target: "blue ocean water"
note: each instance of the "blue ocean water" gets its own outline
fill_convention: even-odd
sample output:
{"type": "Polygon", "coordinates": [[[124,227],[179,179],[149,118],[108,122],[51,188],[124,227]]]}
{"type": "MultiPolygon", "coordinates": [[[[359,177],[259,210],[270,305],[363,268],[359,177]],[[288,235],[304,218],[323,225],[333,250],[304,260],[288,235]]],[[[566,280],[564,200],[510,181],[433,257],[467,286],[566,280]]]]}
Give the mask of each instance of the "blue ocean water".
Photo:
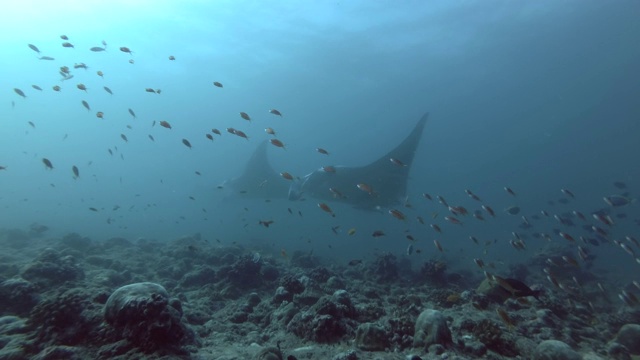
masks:
{"type": "Polygon", "coordinates": [[[0,228],[27,228],[35,222],[50,227],[50,237],[76,232],[97,240],[115,237],[169,240],[198,233],[206,240],[272,249],[274,254],[310,251],[343,261],[388,251],[403,256],[409,243],[422,252],[413,254],[416,263],[426,258],[442,258],[453,268],[476,268],[471,259],[480,257],[504,270],[557,246],[575,254],[575,246],[556,234],[559,229],[576,237],[594,235],[580,226],[597,224],[610,232],[603,246],[584,245],[597,256],[597,271],[631,277],[636,261],[612,241],[631,236],[640,239],[637,197],[639,171],[636,158],[640,151],[638,22],[640,11],[637,1],[547,1],[525,2],[413,1],[259,2],[255,1],[63,2],[24,1],[2,12],[0,24],[3,45],[0,111],[0,187],[0,228]],[[315,200],[249,199],[224,187],[225,181],[240,175],[260,141],[271,138],[263,129],[271,126],[287,148],[268,147],[272,169],[302,176],[324,165],[363,166],[377,159],[401,141],[425,112],[431,113],[410,171],[407,195],[397,206],[408,218],[399,221],[386,211],[362,211],[347,204],[331,203],[335,218],[319,209],[315,200]],[[494,208],[498,216],[480,221],[467,214],[461,226],[443,221],[449,209],[421,194],[441,195],[451,204],[478,211],[483,203],[494,208]],[[574,228],[548,218],[533,219],[542,210],[559,215],[579,211],[587,215],[586,223],[572,217],[574,228]],[[593,219],[590,213],[604,208],[617,223],[609,228],[593,219]],[[603,196],[624,195],[632,204],[613,209],[602,200],[603,196]],[[527,251],[518,251],[509,244],[516,232],[526,239],[527,251]],[[61,82],[60,67],[69,66],[73,78],[61,82]],[[230,126],[248,134],[248,141],[226,132],[230,126]],[[515,204],[523,210],[515,217],[503,210],[515,204]],[[214,127],[223,133],[212,141],[205,137],[214,127]],[[527,216],[533,227],[521,230],[522,215],[527,216]],[[472,190],[483,202],[472,201],[463,190],[472,190]],[[551,243],[533,236],[541,232],[551,234],[551,243]],[[74,48],[63,47],[60,35],[66,35],[74,48]],[[104,40],[107,51],[90,52],[104,40]],[[372,238],[374,230],[384,230],[386,237],[372,238]],[[436,238],[446,251],[440,253],[432,243],[436,238]],[[430,223],[441,225],[443,233],[433,232],[430,223]],[[576,195],[573,199],[559,191],[564,187],[576,195]],[[329,150],[329,157],[316,152],[317,146],[329,150]],[[515,198],[502,190],[506,185],[516,192],[515,198]],[[42,158],[50,159],[54,169],[45,168],[42,158]],[[275,221],[267,228],[259,224],[262,219],[275,221]],[[80,176],[75,180],[71,166],[77,166],[80,176]],[[243,120],[238,112],[246,112],[253,120],[243,120]],[[267,111],[275,108],[282,112],[282,118],[267,111]],[[162,89],[160,94],[146,92],[145,88],[162,89]],[[168,121],[173,129],[161,127],[159,121],[168,121]],[[477,236],[481,245],[474,244],[468,237],[477,236]],[[84,62],[88,69],[73,67],[84,62]],[[127,46],[133,54],[118,50],[127,46]],[[24,99],[13,88],[24,91],[24,99]]]}

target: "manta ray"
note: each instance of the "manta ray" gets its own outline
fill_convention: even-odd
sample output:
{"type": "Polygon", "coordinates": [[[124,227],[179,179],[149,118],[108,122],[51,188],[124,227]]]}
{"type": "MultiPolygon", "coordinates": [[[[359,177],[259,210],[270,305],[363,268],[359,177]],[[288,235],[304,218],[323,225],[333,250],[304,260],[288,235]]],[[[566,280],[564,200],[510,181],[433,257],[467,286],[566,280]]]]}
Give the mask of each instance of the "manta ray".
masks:
{"type": "Polygon", "coordinates": [[[401,203],[406,197],[408,177],[417,147],[419,144],[428,116],[426,112],[403,141],[384,155],[367,165],[356,167],[334,166],[335,171],[329,172],[322,168],[314,171],[307,175],[289,182],[271,168],[267,156],[267,141],[263,142],[257,147],[246,166],[241,176],[228,181],[225,185],[247,197],[271,199],[286,198],[293,201],[300,200],[310,197],[323,201],[332,201],[346,203],[361,209],[378,209],[401,203]]]}

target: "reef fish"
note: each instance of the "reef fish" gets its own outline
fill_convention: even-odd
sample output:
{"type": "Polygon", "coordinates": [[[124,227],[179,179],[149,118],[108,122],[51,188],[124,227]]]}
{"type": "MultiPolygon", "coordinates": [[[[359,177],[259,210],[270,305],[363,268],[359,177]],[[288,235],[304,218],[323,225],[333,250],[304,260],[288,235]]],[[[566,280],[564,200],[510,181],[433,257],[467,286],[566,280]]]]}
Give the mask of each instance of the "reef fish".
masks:
{"type": "Polygon", "coordinates": [[[633,201],[632,200],[626,197],[618,195],[613,195],[605,197],[602,199],[609,205],[615,207],[624,206],[629,204],[633,201]]]}
{"type": "Polygon", "coordinates": [[[510,292],[512,296],[517,297],[523,297],[532,296],[538,300],[543,290],[533,290],[526,285],[522,282],[516,279],[508,278],[502,278],[495,275],[494,274],[493,278],[501,287],[510,292]]]}
{"type": "Polygon", "coordinates": [[[24,92],[21,89],[15,88],[13,89],[15,93],[24,98],[26,98],[26,96],[24,92]]]}

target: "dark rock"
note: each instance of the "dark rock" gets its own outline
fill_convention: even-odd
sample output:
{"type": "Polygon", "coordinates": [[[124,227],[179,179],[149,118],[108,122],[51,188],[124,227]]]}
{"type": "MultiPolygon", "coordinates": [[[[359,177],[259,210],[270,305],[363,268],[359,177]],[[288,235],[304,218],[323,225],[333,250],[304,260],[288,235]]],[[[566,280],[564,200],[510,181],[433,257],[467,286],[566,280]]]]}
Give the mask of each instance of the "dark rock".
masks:
{"type": "Polygon", "coordinates": [[[262,279],[260,275],[261,262],[254,262],[250,256],[246,255],[237,259],[230,268],[224,268],[227,269],[226,274],[221,268],[219,272],[220,277],[226,277],[236,288],[245,289],[258,286],[261,283],[262,279]]]}
{"type": "Polygon", "coordinates": [[[3,281],[0,285],[0,315],[11,314],[23,316],[28,314],[39,301],[39,295],[36,290],[36,288],[32,283],[20,278],[14,278],[3,281]]]}
{"type": "Polygon", "coordinates": [[[308,273],[309,277],[318,283],[325,283],[332,275],[330,271],[327,268],[323,267],[317,267],[313,269],[308,273]]]}
{"type": "Polygon", "coordinates": [[[238,324],[246,322],[248,318],[248,313],[243,311],[235,311],[229,318],[230,322],[238,324]]]}
{"type": "Polygon", "coordinates": [[[253,292],[251,293],[250,293],[247,299],[247,304],[252,308],[253,308],[259,304],[260,304],[261,300],[259,295],[257,293],[253,292]]]}
{"type": "Polygon", "coordinates": [[[104,345],[99,349],[98,354],[98,359],[105,359],[126,358],[126,356],[119,357],[130,351],[135,351],[135,345],[131,342],[127,340],[123,339],[109,344],[104,345]]]}
{"type": "Polygon", "coordinates": [[[301,281],[300,281],[293,276],[291,275],[286,275],[282,277],[280,281],[280,285],[288,292],[292,294],[298,294],[302,293],[305,289],[305,288],[301,281]]]}
{"type": "Polygon", "coordinates": [[[146,352],[151,352],[161,348],[169,348],[175,351],[179,351],[179,346],[194,343],[195,339],[192,331],[181,322],[182,312],[170,304],[168,293],[163,287],[157,284],[147,282],[127,285],[120,288],[113,292],[107,301],[104,310],[104,319],[119,333],[121,337],[129,341],[132,345],[141,349],[146,352]]]}
{"type": "Polygon", "coordinates": [[[356,351],[355,350],[351,350],[346,352],[340,353],[333,357],[332,360],[358,360],[358,356],[356,351]]]}
{"type": "Polygon", "coordinates": [[[74,346],[88,343],[92,338],[97,337],[95,333],[99,328],[100,318],[96,316],[90,311],[91,304],[86,295],[79,289],[72,289],[44,298],[34,307],[29,316],[27,323],[34,331],[37,345],[41,347],[56,345],[74,346]]]}
{"type": "Polygon", "coordinates": [[[221,257],[220,262],[223,264],[230,265],[236,262],[238,257],[235,255],[230,253],[226,253],[221,257]]]}
{"type": "Polygon", "coordinates": [[[476,323],[474,320],[470,319],[464,319],[460,322],[459,327],[459,329],[462,331],[469,332],[469,333],[473,331],[476,325],[476,323]]]}
{"type": "Polygon", "coordinates": [[[324,296],[308,310],[296,314],[287,326],[288,330],[302,338],[322,343],[333,343],[340,340],[347,335],[352,335],[356,324],[355,319],[357,313],[347,293],[343,290],[339,290],[330,297],[324,296]]]}
{"type": "Polygon", "coordinates": [[[285,327],[298,312],[298,310],[293,303],[289,302],[286,305],[282,304],[275,310],[271,314],[271,320],[276,323],[281,327],[285,327]]]}
{"type": "Polygon", "coordinates": [[[611,360],[631,360],[632,358],[629,351],[627,347],[623,345],[616,342],[610,342],[607,346],[607,354],[611,360]]]}
{"type": "Polygon", "coordinates": [[[420,314],[415,325],[415,332],[413,342],[414,347],[417,347],[426,349],[433,344],[448,345],[452,343],[452,337],[445,318],[439,310],[427,309],[420,314]]]}
{"type": "Polygon", "coordinates": [[[514,343],[516,351],[519,354],[534,354],[537,346],[538,345],[536,342],[529,338],[525,337],[517,337],[513,343],[514,343]]]}
{"type": "Polygon", "coordinates": [[[32,360],[57,360],[61,359],[70,360],[81,360],[85,357],[81,355],[83,353],[74,347],[68,346],[55,346],[47,348],[32,358],[32,360]]]}
{"type": "Polygon", "coordinates": [[[390,328],[391,338],[390,340],[392,348],[401,349],[411,348],[413,344],[413,337],[415,330],[415,320],[418,315],[410,315],[407,313],[401,313],[397,316],[387,320],[390,328]]]}
{"type": "Polygon", "coordinates": [[[185,274],[180,281],[180,286],[185,287],[198,287],[215,282],[215,271],[208,266],[202,265],[197,266],[190,272],[185,274]]]}
{"type": "Polygon", "coordinates": [[[446,350],[442,345],[438,344],[433,344],[428,347],[428,353],[434,354],[437,355],[442,355],[445,351],[446,350]]]}
{"type": "Polygon", "coordinates": [[[76,263],[73,257],[69,256],[62,256],[56,251],[52,249],[46,249],[36,260],[35,262],[27,266],[23,271],[21,275],[24,279],[28,280],[38,285],[49,287],[69,281],[79,280],[84,278],[84,272],[76,263]]]}
{"type": "Polygon", "coordinates": [[[323,295],[321,292],[311,289],[306,288],[302,293],[294,295],[293,301],[297,304],[303,306],[310,306],[316,303],[323,295]]]}
{"type": "Polygon", "coordinates": [[[256,360],[281,360],[283,359],[281,350],[275,347],[267,347],[259,351],[254,358],[256,360]]]}
{"type": "Polygon", "coordinates": [[[482,343],[476,340],[471,340],[473,341],[464,341],[463,346],[463,351],[468,354],[473,356],[475,358],[479,358],[483,356],[487,353],[487,347],[482,343]]]}
{"type": "Polygon", "coordinates": [[[261,268],[261,275],[264,281],[271,282],[277,280],[280,274],[278,269],[275,267],[271,265],[263,265],[261,268]]]}
{"type": "Polygon", "coordinates": [[[49,230],[48,226],[36,223],[32,223],[29,227],[29,235],[36,237],[40,237],[44,233],[49,230]]]}
{"type": "Polygon", "coordinates": [[[91,248],[92,243],[91,239],[87,237],[83,237],[76,233],[70,233],[65,235],[64,235],[60,241],[62,245],[80,251],[86,251],[90,246],[91,248]]]}
{"type": "Polygon", "coordinates": [[[336,276],[331,276],[326,282],[325,287],[328,289],[334,290],[343,289],[345,288],[345,284],[343,280],[336,276]]]}
{"type": "Polygon", "coordinates": [[[625,346],[632,355],[640,355],[640,325],[636,324],[626,324],[621,327],[613,341],[625,346]]]}
{"type": "Polygon", "coordinates": [[[292,294],[286,290],[283,286],[281,286],[276,289],[272,302],[275,304],[279,304],[283,302],[283,301],[290,302],[293,300],[293,294],[292,294]]]}
{"type": "Polygon", "coordinates": [[[190,309],[191,310],[185,312],[184,317],[184,318],[189,324],[198,325],[203,325],[208,321],[209,321],[211,317],[209,313],[202,310],[190,309]]]}
{"type": "Polygon", "coordinates": [[[292,266],[300,267],[301,268],[310,269],[316,267],[320,264],[319,259],[310,252],[296,250],[291,256],[290,262],[292,266]]]}
{"type": "Polygon", "coordinates": [[[112,259],[100,256],[88,256],[84,258],[85,262],[96,267],[109,268],[114,264],[114,260],[112,259]]]}
{"type": "Polygon", "coordinates": [[[102,291],[100,292],[94,296],[93,301],[99,304],[106,304],[107,301],[110,295],[110,294],[104,291],[102,291]]]}
{"type": "MultiPolygon", "coordinates": [[[[9,335],[25,333],[30,330],[26,324],[26,320],[16,316],[4,316],[0,318],[0,335],[9,335]]],[[[1,348],[4,346],[0,346],[0,350],[1,348]]]]}
{"type": "Polygon", "coordinates": [[[364,323],[359,325],[356,331],[355,344],[358,348],[367,351],[384,351],[389,345],[388,335],[384,328],[372,323],[364,323]]]}
{"type": "Polygon", "coordinates": [[[424,281],[432,285],[438,286],[442,286],[447,285],[447,277],[446,275],[447,267],[445,262],[436,260],[430,260],[423,263],[423,264],[419,272],[418,278],[422,281],[424,281]]]}
{"type": "Polygon", "coordinates": [[[535,360],[582,360],[582,356],[578,353],[572,350],[570,346],[563,342],[555,340],[546,340],[539,343],[536,349],[535,360]]]}
{"type": "Polygon", "coordinates": [[[504,337],[499,325],[488,319],[483,319],[473,328],[473,335],[490,350],[505,356],[514,357],[518,355],[518,353],[515,345],[511,340],[504,337]]]}
{"type": "MultiPolygon", "coordinates": [[[[357,306],[358,320],[361,322],[373,322],[379,320],[386,313],[383,305],[378,303],[370,302],[372,303],[361,304],[357,306]]],[[[413,331],[410,333],[413,334],[413,331]]]]}
{"type": "Polygon", "coordinates": [[[133,247],[133,243],[130,241],[124,238],[118,237],[114,237],[107,240],[102,244],[105,249],[122,248],[126,248],[133,247]]]}

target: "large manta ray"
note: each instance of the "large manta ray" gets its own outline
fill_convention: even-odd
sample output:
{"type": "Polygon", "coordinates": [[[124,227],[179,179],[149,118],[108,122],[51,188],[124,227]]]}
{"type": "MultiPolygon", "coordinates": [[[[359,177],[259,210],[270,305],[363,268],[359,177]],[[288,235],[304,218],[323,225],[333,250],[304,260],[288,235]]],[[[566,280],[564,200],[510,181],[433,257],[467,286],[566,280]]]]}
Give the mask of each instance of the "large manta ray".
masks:
{"type": "Polygon", "coordinates": [[[406,196],[407,181],[416,150],[423,132],[424,127],[428,117],[428,112],[418,122],[413,129],[402,142],[383,156],[367,165],[358,167],[335,166],[336,172],[329,172],[319,169],[301,178],[295,180],[290,184],[271,168],[266,153],[267,141],[262,142],[254,152],[243,173],[240,177],[229,180],[226,185],[248,197],[275,199],[273,198],[287,198],[291,200],[300,200],[307,196],[326,201],[336,201],[350,204],[357,208],[368,209],[375,209],[400,203],[406,196]]]}

